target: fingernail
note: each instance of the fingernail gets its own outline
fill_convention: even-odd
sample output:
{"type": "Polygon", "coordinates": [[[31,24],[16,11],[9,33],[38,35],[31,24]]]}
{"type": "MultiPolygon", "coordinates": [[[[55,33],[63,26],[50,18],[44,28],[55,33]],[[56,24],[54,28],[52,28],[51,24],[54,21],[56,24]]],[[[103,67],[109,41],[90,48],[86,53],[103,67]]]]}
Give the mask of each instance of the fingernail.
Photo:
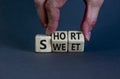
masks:
{"type": "Polygon", "coordinates": [[[46,30],[46,35],[51,35],[53,31],[52,30],[50,27],[47,27],[46,30]]]}
{"type": "Polygon", "coordinates": [[[46,30],[46,35],[50,35],[50,32],[48,28],[46,30]]]}
{"type": "Polygon", "coordinates": [[[44,27],[47,28],[47,24],[44,24],[44,27]]]}
{"type": "Polygon", "coordinates": [[[88,32],[86,36],[86,40],[89,41],[90,41],[91,33],[92,32],[88,32]]]}

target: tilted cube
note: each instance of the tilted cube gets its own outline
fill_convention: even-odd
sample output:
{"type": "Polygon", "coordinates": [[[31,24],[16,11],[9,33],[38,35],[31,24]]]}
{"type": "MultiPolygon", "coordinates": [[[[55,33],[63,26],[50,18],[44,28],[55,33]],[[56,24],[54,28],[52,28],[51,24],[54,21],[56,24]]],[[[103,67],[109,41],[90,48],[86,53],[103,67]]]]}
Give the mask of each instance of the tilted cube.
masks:
{"type": "Polygon", "coordinates": [[[68,52],[83,52],[84,50],[84,37],[81,31],[68,31],[68,52]]]}
{"type": "Polygon", "coordinates": [[[67,52],[67,44],[68,40],[67,37],[68,39],[67,35],[67,31],[57,31],[53,33],[52,36],[52,51],[55,52],[67,52]]]}

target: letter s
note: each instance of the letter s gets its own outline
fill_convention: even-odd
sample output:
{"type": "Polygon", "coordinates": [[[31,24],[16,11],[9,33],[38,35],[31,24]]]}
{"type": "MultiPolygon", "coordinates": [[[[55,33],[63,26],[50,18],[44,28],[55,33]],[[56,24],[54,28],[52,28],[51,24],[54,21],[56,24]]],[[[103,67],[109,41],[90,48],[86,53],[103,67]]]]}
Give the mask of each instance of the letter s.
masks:
{"type": "Polygon", "coordinates": [[[46,45],[44,42],[46,42],[46,40],[42,40],[41,39],[40,44],[43,46],[39,48],[42,49],[46,49],[47,46],[46,45]]]}

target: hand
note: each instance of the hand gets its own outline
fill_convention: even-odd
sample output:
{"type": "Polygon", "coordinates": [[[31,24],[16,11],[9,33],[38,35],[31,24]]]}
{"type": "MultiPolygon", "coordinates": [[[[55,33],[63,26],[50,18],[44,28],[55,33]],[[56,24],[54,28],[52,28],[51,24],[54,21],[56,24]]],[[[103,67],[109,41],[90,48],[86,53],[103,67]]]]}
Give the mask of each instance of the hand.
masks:
{"type": "MultiPolygon", "coordinates": [[[[46,29],[46,34],[49,35],[54,32],[57,28],[59,20],[60,14],[60,8],[64,5],[67,0],[34,0],[38,14],[42,24],[46,29]]],[[[85,11],[84,17],[81,25],[81,29],[85,37],[85,40],[89,41],[90,39],[91,33],[91,29],[92,31],[93,27],[95,24],[96,23],[99,11],[104,1],[102,0],[84,0],[86,6],[85,11]]]]}

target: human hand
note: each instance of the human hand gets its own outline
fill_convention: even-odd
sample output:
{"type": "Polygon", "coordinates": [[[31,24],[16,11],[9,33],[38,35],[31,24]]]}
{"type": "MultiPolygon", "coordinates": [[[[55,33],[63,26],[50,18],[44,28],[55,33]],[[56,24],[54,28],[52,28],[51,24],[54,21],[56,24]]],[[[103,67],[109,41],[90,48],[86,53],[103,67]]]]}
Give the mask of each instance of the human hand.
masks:
{"type": "MultiPolygon", "coordinates": [[[[44,27],[46,28],[46,34],[49,35],[55,31],[57,29],[60,15],[60,8],[64,5],[67,0],[34,0],[38,14],[40,19],[43,26],[44,27]]],[[[101,7],[104,1],[105,0],[84,0],[86,6],[83,20],[81,25],[81,29],[85,37],[85,40],[88,41],[90,40],[91,32],[91,31],[97,20],[98,14],[101,7]]]]}

